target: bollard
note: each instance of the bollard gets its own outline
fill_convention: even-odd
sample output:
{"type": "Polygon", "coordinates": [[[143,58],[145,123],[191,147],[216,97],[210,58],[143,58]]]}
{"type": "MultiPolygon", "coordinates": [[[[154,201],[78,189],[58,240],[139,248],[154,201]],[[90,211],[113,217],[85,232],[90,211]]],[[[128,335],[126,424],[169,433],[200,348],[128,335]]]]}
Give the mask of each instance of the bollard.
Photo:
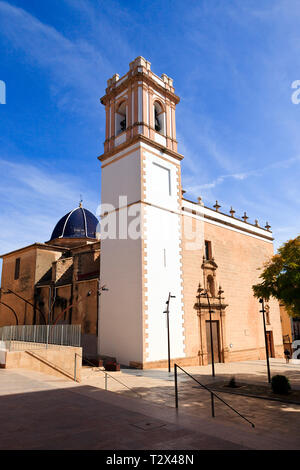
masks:
{"type": "Polygon", "coordinates": [[[211,394],[211,403],[212,417],[215,417],[215,413],[214,402],[214,396],[212,392],[211,394]]]}
{"type": "Polygon", "coordinates": [[[175,407],[178,408],[178,393],[177,376],[177,364],[174,364],[174,371],[175,387],[175,407]]]}
{"type": "Polygon", "coordinates": [[[107,378],[107,373],[105,373],[105,390],[107,390],[107,382],[108,376],[107,378]]]}
{"type": "Polygon", "coordinates": [[[74,368],[74,380],[76,383],[76,376],[77,370],[76,372],[77,358],[77,353],[75,353],[74,368]]]}
{"type": "Polygon", "coordinates": [[[49,325],[47,325],[47,331],[46,336],[47,334],[46,339],[46,350],[48,348],[49,334],[49,325]]]}

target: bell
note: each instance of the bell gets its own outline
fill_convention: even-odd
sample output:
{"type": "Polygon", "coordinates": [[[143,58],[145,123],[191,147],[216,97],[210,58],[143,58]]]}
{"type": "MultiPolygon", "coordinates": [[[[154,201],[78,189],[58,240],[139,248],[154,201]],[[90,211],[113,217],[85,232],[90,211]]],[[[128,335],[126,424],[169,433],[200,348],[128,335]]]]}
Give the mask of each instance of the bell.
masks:
{"type": "Polygon", "coordinates": [[[161,126],[158,119],[158,115],[156,109],[155,111],[155,129],[158,133],[161,129],[161,126]]]}
{"type": "Polygon", "coordinates": [[[121,121],[120,122],[120,126],[121,132],[125,131],[126,129],[126,118],[125,118],[121,121]]]}

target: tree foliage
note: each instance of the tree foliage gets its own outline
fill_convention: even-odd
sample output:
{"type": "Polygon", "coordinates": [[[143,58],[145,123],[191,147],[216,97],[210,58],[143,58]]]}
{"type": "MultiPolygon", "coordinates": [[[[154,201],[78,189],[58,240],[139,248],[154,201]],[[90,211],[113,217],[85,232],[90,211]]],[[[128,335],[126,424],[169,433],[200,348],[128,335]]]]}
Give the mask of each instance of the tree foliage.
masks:
{"type": "Polygon", "coordinates": [[[264,265],[264,269],[260,276],[262,282],[253,286],[254,295],[259,298],[263,298],[267,300],[272,296],[282,302],[288,312],[292,316],[300,316],[300,235],[294,239],[288,241],[279,248],[278,253],[271,258],[269,262],[264,265]]]}

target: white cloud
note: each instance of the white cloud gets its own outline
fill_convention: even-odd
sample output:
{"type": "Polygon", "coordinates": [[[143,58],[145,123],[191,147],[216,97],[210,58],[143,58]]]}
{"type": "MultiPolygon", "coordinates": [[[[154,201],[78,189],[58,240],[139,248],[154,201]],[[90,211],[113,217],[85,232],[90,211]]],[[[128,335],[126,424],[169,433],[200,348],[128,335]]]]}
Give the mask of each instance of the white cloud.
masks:
{"type": "Polygon", "coordinates": [[[59,106],[65,107],[74,112],[79,109],[88,108],[90,113],[100,107],[98,100],[103,86],[102,77],[108,77],[112,72],[110,61],[106,57],[104,51],[99,48],[96,49],[92,43],[80,39],[72,41],[59,32],[53,27],[43,23],[23,9],[11,5],[4,1],[0,1],[0,34],[5,36],[15,48],[23,51],[25,58],[34,64],[47,69],[51,78],[50,88],[59,106]],[[75,89],[76,93],[71,92],[75,89]]]}
{"type": "MultiPolygon", "coordinates": [[[[80,193],[83,184],[80,180],[69,174],[65,175],[55,171],[46,165],[40,166],[34,166],[26,162],[20,163],[13,163],[0,158],[0,174],[5,175],[5,186],[1,184],[0,193],[2,204],[2,210],[0,216],[0,252],[3,253],[36,242],[43,242],[49,239],[56,222],[66,213],[74,208],[79,201],[80,193]]],[[[84,188],[84,206],[95,212],[98,202],[97,193],[84,188]]]]}

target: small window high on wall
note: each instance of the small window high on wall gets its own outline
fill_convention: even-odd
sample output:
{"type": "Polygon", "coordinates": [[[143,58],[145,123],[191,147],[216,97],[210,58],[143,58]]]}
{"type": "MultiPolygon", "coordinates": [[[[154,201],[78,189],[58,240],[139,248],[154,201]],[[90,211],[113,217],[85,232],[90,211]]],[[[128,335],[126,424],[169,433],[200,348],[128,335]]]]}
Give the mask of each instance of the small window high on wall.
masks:
{"type": "Polygon", "coordinates": [[[19,279],[20,271],[20,258],[16,258],[15,263],[15,271],[14,278],[15,280],[19,279]]]}
{"type": "Polygon", "coordinates": [[[116,135],[118,135],[126,130],[127,124],[126,107],[126,103],[124,100],[117,109],[116,114],[116,135]]]}
{"type": "Polygon", "coordinates": [[[205,259],[207,260],[211,260],[212,258],[212,250],[211,241],[209,241],[205,240],[205,259]]]}
{"type": "Polygon", "coordinates": [[[155,101],[154,106],[154,124],[156,132],[158,132],[161,134],[165,135],[165,114],[163,109],[161,105],[158,101],[155,101]]]}

